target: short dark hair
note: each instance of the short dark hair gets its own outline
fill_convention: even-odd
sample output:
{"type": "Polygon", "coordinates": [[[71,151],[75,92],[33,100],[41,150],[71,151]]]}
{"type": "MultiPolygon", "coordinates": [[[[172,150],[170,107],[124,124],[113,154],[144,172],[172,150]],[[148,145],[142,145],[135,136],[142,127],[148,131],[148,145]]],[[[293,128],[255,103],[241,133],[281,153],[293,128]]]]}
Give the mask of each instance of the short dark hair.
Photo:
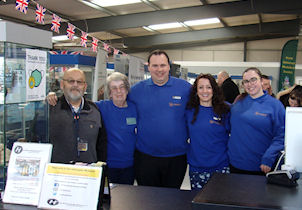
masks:
{"type": "Polygon", "coordinates": [[[261,77],[263,79],[271,80],[270,79],[267,75],[266,75],[262,74],[261,77]]]}
{"type": "Polygon", "coordinates": [[[150,63],[150,59],[152,55],[162,55],[162,54],[166,56],[164,57],[166,57],[169,64],[170,64],[170,60],[168,55],[165,51],[157,49],[157,50],[152,51],[149,55],[148,58],[148,65],[150,63]]]}

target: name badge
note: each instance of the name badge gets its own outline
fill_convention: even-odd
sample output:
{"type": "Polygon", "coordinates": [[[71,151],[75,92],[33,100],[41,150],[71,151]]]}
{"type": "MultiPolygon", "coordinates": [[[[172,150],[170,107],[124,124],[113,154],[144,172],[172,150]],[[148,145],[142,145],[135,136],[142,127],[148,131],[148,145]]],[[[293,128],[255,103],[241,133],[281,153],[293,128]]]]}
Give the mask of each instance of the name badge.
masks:
{"type": "Polygon", "coordinates": [[[129,125],[136,125],[136,118],[134,118],[128,117],[130,118],[126,118],[126,124],[129,125]]]}
{"type": "Polygon", "coordinates": [[[216,121],[221,121],[221,118],[213,116],[215,117],[212,118],[216,121]]]}
{"type": "Polygon", "coordinates": [[[81,141],[77,143],[79,144],[77,146],[78,152],[86,152],[88,149],[88,143],[86,142],[81,141]]]}
{"type": "Polygon", "coordinates": [[[181,98],[181,96],[172,96],[173,99],[180,100],[181,98]]]}

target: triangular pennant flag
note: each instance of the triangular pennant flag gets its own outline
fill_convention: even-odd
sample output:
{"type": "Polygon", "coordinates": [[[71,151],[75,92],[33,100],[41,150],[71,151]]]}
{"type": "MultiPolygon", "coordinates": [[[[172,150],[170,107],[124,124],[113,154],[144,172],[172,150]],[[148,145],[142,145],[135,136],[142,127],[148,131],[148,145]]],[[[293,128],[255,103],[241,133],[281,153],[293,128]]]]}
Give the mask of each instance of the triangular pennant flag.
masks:
{"type": "Polygon", "coordinates": [[[22,13],[27,14],[28,5],[28,1],[30,0],[16,0],[16,5],[15,9],[21,11],[19,12],[24,12],[22,13]]]}
{"type": "Polygon", "coordinates": [[[105,51],[109,52],[110,50],[110,45],[106,43],[103,43],[103,47],[105,51]]]}
{"type": "Polygon", "coordinates": [[[44,18],[46,10],[44,7],[38,4],[36,6],[36,21],[41,24],[44,24],[44,18]]]}
{"type": "Polygon", "coordinates": [[[51,30],[56,32],[59,33],[59,31],[61,19],[60,17],[54,14],[53,13],[53,17],[51,30]]]}
{"type": "Polygon", "coordinates": [[[83,47],[87,47],[87,35],[89,35],[85,32],[81,31],[82,34],[81,39],[81,43],[80,43],[83,47]]]}
{"type": "Polygon", "coordinates": [[[75,30],[75,26],[69,23],[68,24],[67,33],[67,37],[71,40],[75,39],[74,38],[75,30]]]}
{"type": "Polygon", "coordinates": [[[119,54],[119,50],[115,48],[114,49],[114,55],[115,55],[119,54]]]}
{"type": "Polygon", "coordinates": [[[97,50],[99,40],[93,37],[92,38],[93,40],[92,45],[92,49],[95,53],[97,50]]]}

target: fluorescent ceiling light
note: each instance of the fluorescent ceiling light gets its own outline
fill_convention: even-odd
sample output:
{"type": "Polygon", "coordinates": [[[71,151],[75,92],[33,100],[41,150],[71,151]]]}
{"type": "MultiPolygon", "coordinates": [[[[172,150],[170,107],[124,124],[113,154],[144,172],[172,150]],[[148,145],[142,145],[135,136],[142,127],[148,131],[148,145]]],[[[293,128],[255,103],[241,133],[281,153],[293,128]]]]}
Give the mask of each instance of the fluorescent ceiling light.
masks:
{"type": "Polygon", "coordinates": [[[154,32],[155,31],[150,28],[146,26],[143,26],[143,30],[144,29],[150,32],[154,32]]]}
{"type": "Polygon", "coordinates": [[[153,25],[149,25],[148,28],[150,28],[154,30],[168,29],[173,28],[178,28],[183,26],[179,23],[177,22],[173,22],[171,23],[157,24],[153,25]]]}
{"type": "Polygon", "coordinates": [[[195,20],[185,21],[184,24],[188,26],[204,25],[209,24],[219,23],[220,22],[218,18],[209,18],[207,19],[203,19],[195,20]]]}
{"type": "MultiPolygon", "coordinates": [[[[52,39],[53,42],[62,41],[70,40],[69,39],[66,35],[62,35],[60,36],[53,36],[52,39]]],[[[74,39],[77,39],[79,37],[75,36],[74,35],[74,39]]]]}
{"type": "Polygon", "coordinates": [[[137,3],[141,2],[141,0],[91,0],[91,2],[98,5],[102,7],[107,7],[114,6],[123,5],[137,3]]]}

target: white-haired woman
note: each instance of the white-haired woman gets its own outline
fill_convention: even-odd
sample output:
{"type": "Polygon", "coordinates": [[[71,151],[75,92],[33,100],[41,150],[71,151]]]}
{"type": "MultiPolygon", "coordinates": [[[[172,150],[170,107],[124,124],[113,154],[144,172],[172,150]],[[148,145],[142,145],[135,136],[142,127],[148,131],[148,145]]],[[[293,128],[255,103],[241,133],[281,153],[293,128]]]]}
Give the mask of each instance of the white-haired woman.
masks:
{"type": "Polygon", "coordinates": [[[114,72],[107,78],[106,82],[105,91],[109,96],[110,100],[103,100],[96,102],[96,104],[101,112],[107,133],[108,144],[107,147],[107,162],[109,170],[109,178],[110,182],[122,184],[134,184],[134,174],[133,161],[136,139],[136,119],[137,117],[135,105],[127,100],[127,96],[130,89],[130,85],[127,76],[118,72],[114,72]]]}

